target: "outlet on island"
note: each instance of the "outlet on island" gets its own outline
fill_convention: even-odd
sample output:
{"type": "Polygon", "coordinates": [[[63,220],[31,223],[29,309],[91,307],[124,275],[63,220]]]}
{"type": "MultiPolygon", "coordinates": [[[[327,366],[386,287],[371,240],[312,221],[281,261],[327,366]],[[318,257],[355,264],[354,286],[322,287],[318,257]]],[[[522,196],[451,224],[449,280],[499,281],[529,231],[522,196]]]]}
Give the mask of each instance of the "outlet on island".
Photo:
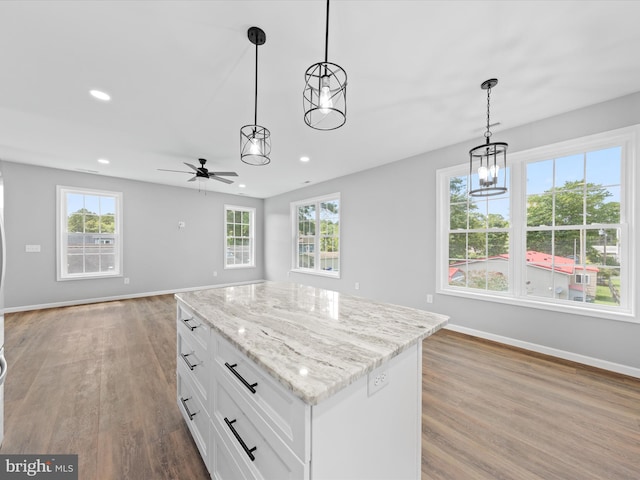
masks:
{"type": "Polygon", "coordinates": [[[384,369],[379,369],[372,372],[368,374],[368,395],[370,396],[376,393],[383,388],[389,384],[389,375],[388,370],[384,369]]]}

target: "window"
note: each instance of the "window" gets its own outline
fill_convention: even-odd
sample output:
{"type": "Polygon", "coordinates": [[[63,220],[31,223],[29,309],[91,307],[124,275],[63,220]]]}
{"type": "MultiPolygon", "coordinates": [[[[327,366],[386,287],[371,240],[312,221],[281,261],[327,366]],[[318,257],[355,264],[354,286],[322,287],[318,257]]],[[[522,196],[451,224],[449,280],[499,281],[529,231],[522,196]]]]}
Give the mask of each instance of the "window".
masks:
{"type": "Polygon", "coordinates": [[[589,284],[590,282],[590,276],[588,275],[576,274],[575,277],[575,284],[579,285],[580,284],[589,284]]]}
{"type": "Polygon", "coordinates": [[[120,276],[122,272],[122,245],[121,222],[122,196],[121,192],[110,192],[59,186],[57,188],[58,233],[57,280],[66,280],[120,276]]]}
{"type": "Polygon", "coordinates": [[[255,267],[255,248],[254,233],[255,209],[251,208],[225,205],[225,268],[255,267]]]}
{"type": "Polygon", "coordinates": [[[633,159],[638,126],[540,148],[511,155],[507,171],[508,192],[494,197],[473,198],[467,195],[468,164],[438,171],[439,226],[438,251],[440,255],[438,277],[438,292],[517,304],[564,311],[578,311],[583,314],[625,319],[633,315],[634,267],[631,248],[633,208],[632,191],[634,183],[633,159]]]}
{"type": "Polygon", "coordinates": [[[330,276],[339,277],[340,271],[340,198],[339,193],[327,196],[291,203],[292,226],[294,234],[293,246],[293,270],[306,273],[316,273],[330,276]]]}

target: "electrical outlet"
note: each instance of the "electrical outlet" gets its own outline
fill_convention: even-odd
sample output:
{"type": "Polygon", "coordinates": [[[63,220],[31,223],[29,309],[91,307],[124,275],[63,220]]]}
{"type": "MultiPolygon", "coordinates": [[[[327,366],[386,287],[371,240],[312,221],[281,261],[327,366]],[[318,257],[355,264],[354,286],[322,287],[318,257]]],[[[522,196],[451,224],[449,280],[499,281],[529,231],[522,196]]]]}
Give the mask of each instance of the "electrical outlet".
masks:
{"type": "Polygon", "coordinates": [[[359,282],[355,282],[354,288],[356,289],[354,290],[359,290],[360,286],[359,282]]]}
{"type": "Polygon", "coordinates": [[[389,372],[385,369],[378,369],[368,374],[368,395],[370,396],[376,393],[383,388],[388,385],[390,380],[389,376],[389,372]]]}
{"type": "Polygon", "coordinates": [[[431,304],[432,302],[433,304],[433,295],[431,294],[427,294],[426,299],[427,303],[431,304]]]}
{"type": "Polygon", "coordinates": [[[218,273],[217,271],[214,271],[213,274],[214,277],[217,277],[218,273]]]}
{"type": "Polygon", "coordinates": [[[130,283],[130,279],[127,277],[125,277],[124,280],[124,284],[127,285],[130,283]]]}

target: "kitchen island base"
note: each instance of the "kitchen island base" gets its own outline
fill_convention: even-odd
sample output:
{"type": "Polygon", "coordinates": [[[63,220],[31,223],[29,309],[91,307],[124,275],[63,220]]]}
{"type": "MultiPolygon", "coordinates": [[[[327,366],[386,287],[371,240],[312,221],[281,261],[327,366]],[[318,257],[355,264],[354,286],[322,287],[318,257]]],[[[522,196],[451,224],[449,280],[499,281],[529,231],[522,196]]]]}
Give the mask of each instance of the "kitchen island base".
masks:
{"type": "Polygon", "coordinates": [[[339,309],[345,320],[336,319],[335,310],[319,308],[318,298],[330,296],[335,306],[337,293],[300,286],[268,283],[262,286],[248,286],[244,289],[216,289],[177,295],[178,345],[178,405],[212,477],[217,480],[259,479],[304,480],[421,479],[422,340],[446,323],[446,317],[398,306],[390,306],[344,295],[340,298],[339,309]],[[296,303],[282,309],[282,299],[296,298],[296,303]]]}

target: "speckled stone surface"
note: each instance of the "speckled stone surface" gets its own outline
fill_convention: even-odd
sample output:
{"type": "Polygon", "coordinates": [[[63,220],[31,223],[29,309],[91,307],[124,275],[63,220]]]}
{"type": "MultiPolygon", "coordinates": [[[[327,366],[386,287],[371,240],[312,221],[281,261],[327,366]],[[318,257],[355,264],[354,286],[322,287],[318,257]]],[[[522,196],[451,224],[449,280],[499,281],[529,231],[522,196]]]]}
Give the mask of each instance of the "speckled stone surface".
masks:
{"type": "Polygon", "coordinates": [[[406,307],[382,303],[333,291],[290,283],[265,282],[256,284],[210,289],[176,294],[176,298],[183,303],[295,395],[310,405],[314,405],[329,397],[408,348],[435,332],[448,322],[448,316],[406,307]]]}

